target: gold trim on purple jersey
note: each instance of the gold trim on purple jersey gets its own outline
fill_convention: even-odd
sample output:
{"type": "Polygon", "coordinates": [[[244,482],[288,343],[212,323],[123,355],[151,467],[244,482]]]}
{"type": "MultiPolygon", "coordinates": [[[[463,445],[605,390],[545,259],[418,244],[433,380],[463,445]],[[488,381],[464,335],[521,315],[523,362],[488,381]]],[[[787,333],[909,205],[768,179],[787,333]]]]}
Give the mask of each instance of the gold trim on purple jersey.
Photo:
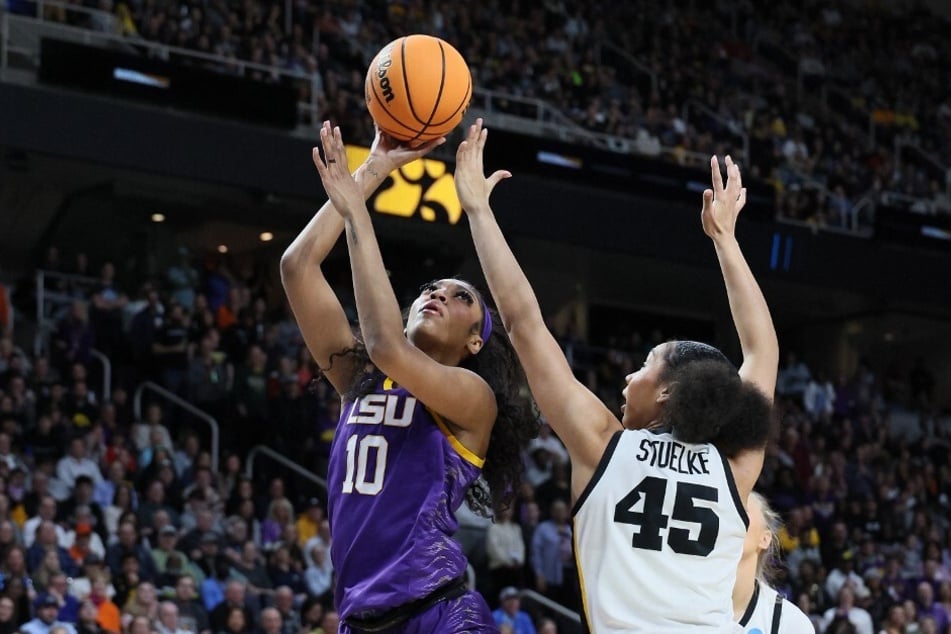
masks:
{"type": "MultiPolygon", "coordinates": [[[[471,464],[482,470],[485,460],[474,453],[463,445],[448,428],[443,417],[427,406],[426,410],[432,417],[437,426],[446,437],[453,449],[464,459],[471,464]]],[[[390,377],[385,377],[383,384],[383,390],[388,391],[394,389],[395,383],[390,377]]]]}

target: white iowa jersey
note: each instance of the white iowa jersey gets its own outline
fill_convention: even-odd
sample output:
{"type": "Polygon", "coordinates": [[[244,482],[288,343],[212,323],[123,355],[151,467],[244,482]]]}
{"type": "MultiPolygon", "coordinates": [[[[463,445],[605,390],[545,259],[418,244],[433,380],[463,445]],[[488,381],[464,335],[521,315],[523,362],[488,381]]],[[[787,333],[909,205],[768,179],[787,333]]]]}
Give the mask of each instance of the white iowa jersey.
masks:
{"type": "Polygon", "coordinates": [[[592,633],[695,634],[743,633],[733,616],[732,592],[748,522],[726,459],[710,444],[689,444],[677,441],[668,433],[657,434],[644,430],[623,430],[614,435],[593,476],[574,506],[575,551],[587,624],[592,633]]]}
{"type": "Polygon", "coordinates": [[[779,595],[776,590],[767,585],[757,582],[753,596],[747,609],[739,623],[743,628],[744,634],[815,634],[815,627],[808,617],[797,607],[779,595]]]}

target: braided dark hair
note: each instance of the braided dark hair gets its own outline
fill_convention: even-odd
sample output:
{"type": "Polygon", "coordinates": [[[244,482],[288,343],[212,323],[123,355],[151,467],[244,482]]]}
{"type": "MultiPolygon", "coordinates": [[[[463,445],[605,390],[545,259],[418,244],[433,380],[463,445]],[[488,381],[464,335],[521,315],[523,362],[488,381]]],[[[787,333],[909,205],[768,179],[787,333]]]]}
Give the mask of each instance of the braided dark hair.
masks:
{"type": "Polygon", "coordinates": [[[669,428],[678,439],[691,443],[713,443],[726,457],[733,457],[742,451],[765,446],[774,435],[777,427],[774,411],[767,397],[755,386],[742,380],[733,364],[716,348],[699,342],[675,341],[670,344],[665,352],[665,365],[660,379],[671,386],[671,395],[661,415],[660,423],[669,428]]]}
{"type": "MultiPolygon", "coordinates": [[[[484,296],[477,291],[478,300],[483,307],[483,315],[487,314],[492,321],[491,331],[477,354],[468,356],[459,366],[471,370],[485,380],[496,396],[497,416],[491,432],[489,446],[480,479],[467,489],[466,502],[473,511],[487,518],[510,506],[516,495],[523,469],[521,450],[537,434],[540,423],[520,362],[496,312],[487,306],[484,296]]],[[[336,357],[351,357],[355,368],[362,368],[342,397],[344,401],[351,401],[373,392],[385,375],[373,365],[359,334],[356,330],[356,345],[331,355],[331,367],[336,357]]],[[[485,331],[484,322],[478,325],[480,333],[485,331]]]]}

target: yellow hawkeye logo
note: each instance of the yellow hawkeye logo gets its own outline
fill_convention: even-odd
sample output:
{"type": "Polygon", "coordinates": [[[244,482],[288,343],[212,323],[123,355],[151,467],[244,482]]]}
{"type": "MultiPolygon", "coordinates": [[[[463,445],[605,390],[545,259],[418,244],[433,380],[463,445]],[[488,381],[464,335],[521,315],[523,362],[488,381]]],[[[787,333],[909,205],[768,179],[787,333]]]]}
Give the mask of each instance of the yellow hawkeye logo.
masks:
{"type": "MultiPolygon", "coordinates": [[[[381,189],[367,202],[371,211],[408,218],[418,216],[427,222],[447,222],[453,225],[458,223],[462,215],[462,210],[455,190],[453,177],[444,161],[424,158],[408,164],[392,174],[381,189]]],[[[352,170],[361,164],[369,154],[369,148],[347,145],[348,166],[352,170]]]]}

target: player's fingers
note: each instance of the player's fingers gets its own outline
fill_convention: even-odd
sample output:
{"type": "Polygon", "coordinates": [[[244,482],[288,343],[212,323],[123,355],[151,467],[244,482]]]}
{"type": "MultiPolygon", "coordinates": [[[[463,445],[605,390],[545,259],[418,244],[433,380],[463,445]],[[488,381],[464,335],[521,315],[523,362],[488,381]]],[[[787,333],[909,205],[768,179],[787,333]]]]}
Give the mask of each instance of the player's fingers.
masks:
{"type": "Polygon", "coordinates": [[[716,156],[712,156],[710,161],[711,169],[711,176],[713,191],[714,195],[719,196],[724,190],[724,186],[718,160],[716,156]]]}
{"type": "Polygon", "coordinates": [[[511,178],[512,174],[506,170],[498,170],[491,175],[487,180],[488,189],[490,193],[498,183],[505,179],[511,178]]]}

